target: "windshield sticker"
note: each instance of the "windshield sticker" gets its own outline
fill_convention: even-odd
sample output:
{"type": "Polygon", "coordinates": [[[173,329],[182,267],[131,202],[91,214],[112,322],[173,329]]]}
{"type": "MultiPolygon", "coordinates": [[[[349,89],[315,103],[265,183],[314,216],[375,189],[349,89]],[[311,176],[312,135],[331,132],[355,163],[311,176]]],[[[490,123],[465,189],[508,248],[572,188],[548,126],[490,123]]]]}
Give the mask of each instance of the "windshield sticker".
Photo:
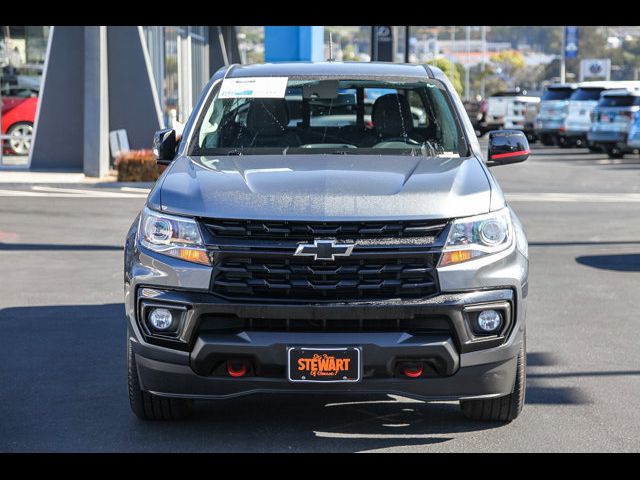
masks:
{"type": "Polygon", "coordinates": [[[288,80],[288,77],[248,77],[246,78],[225,78],[222,83],[219,95],[220,99],[231,98],[284,98],[288,80]]]}

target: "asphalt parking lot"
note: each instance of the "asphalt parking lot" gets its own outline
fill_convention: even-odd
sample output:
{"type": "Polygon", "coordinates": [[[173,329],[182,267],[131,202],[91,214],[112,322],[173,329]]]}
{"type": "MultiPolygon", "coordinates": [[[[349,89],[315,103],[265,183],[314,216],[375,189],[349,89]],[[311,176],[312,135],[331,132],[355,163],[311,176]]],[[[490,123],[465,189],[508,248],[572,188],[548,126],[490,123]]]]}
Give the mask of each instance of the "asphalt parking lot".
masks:
{"type": "Polygon", "coordinates": [[[425,452],[446,451],[640,451],[640,411],[637,407],[640,388],[640,351],[638,347],[640,272],[640,160],[636,154],[616,161],[580,149],[538,148],[528,162],[492,170],[524,224],[530,241],[530,283],[527,326],[528,384],[525,410],[517,420],[507,425],[467,421],[453,402],[427,403],[396,397],[253,396],[230,401],[197,403],[195,414],[187,421],[176,423],[142,423],[129,410],[126,382],[125,323],[122,301],[122,245],[128,227],[144,202],[144,192],[133,189],[45,186],[35,190],[30,186],[0,186],[0,326],[3,344],[0,350],[0,451],[76,452],[157,451],[359,452],[364,451],[425,452]]]}

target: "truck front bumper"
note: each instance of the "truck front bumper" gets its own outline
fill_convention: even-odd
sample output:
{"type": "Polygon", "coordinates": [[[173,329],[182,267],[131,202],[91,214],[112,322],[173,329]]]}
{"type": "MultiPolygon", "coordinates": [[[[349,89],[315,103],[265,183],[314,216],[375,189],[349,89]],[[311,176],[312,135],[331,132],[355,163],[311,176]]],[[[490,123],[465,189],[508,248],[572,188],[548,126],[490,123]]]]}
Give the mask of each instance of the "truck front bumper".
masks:
{"type": "Polygon", "coordinates": [[[191,398],[224,398],[263,392],[300,393],[392,393],[425,400],[446,400],[499,397],[512,392],[516,369],[516,358],[523,340],[523,302],[518,302],[516,291],[505,289],[445,294],[420,301],[403,303],[383,302],[372,304],[279,305],[241,304],[229,303],[207,293],[153,289],[153,299],[140,295],[137,311],[144,312],[146,302],[154,306],[185,307],[183,329],[191,333],[179,336],[186,341],[176,348],[149,335],[143,319],[129,318],[129,340],[132,344],[142,389],[158,395],[191,398]],[[360,347],[363,377],[358,383],[291,383],[286,376],[288,347],[346,347],[360,347]],[[410,331],[363,331],[360,326],[343,332],[329,331],[286,331],[294,325],[336,321],[367,326],[372,322],[388,319],[424,324],[427,328],[410,331]],[[505,324],[498,335],[483,337],[474,335],[470,328],[471,317],[478,308],[495,308],[504,311],[505,324]],[[434,367],[419,378],[409,378],[397,374],[397,362],[408,359],[422,359],[434,367]],[[248,358],[253,366],[251,375],[240,378],[229,377],[220,367],[226,359],[248,358]],[[230,320],[235,325],[246,325],[250,318],[255,330],[236,327],[226,330],[230,320]],[[284,331],[271,331],[258,329],[278,322],[284,331]],[[429,327],[436,318],[439,326],[431,331],[429,327]],[[443,318],[450,327],[443,330],[443,318]]]}

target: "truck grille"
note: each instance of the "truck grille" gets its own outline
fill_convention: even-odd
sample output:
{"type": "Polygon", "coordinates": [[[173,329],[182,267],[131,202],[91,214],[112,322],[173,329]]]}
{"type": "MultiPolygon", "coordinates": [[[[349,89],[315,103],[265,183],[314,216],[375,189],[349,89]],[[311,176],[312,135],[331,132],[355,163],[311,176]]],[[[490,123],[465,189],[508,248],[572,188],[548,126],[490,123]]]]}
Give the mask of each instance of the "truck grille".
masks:
{"type": "Polygon", "coordinates": [[[293,318],[243,318],[229,314],[206,314],[201,317],[198,332],[226,332],[258,331],[281,332],[400,332],[425,333],[453,333],[448,317],[435,315],[418,316],[414,318],[403,318],[397,319],[383,318],[315,319],[293,318]]]}
{"type": "Polygon", "coordinates": [[[205,220],[204,225],[213,236],[251,238],[292,239],[311,239],[323,236],[330,236],[336,238],[406,237],[425,236],[435,237],[446,225],[446,221],[403,221],[381,222],[311,222],[287,221],[235,220],[205,220]]]}
{"type": "Polygon", "coordinates": [[[421,258],[412,258],[377,260],[373,258],[348,258],[331,261],[315,261],[311,259],[294,257],[285,259],[273,260],[266,258],[231,257],[216,263],[213,283],[214,291],[224,296],[237,297],[285,298],[296,300],[340,300],[370,298],[388,298],[432,295],[437,289],[435,271],[435,255],[428,255],[421,258]]]}
{"type": "Polygon", "coordinates": [[[206,220],[202,221],[211,237],[208,242],[213,262],[212,292],[226,298],[265,301],[296,301],[300,302],[396,299],[432,296],[438,292],[436,269],[441,251],[447,220],[429,221],[365,222],[336,223],[324,222],[311,223],[293,222],[206,220]],[[327,238],[354,244],[354,248],[349,256],[336,256],[334,260],[315,259],[309,256],[295,256],[295,251],[300,243],[327,238]]]}

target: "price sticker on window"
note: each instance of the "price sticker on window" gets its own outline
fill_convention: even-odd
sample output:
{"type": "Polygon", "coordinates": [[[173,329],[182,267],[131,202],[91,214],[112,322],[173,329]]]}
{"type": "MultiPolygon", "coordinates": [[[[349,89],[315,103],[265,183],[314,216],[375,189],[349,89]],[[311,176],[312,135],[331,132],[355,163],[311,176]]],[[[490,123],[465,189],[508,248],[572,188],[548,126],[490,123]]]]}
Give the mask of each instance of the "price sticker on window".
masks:
{"type": "Polygon", "coordinates": [[[247,77],[245,78],[225,78],[222,83],[219,95],[220,99],[235,98],[284,98],[288,81],[288,77],[247,77]]]}

